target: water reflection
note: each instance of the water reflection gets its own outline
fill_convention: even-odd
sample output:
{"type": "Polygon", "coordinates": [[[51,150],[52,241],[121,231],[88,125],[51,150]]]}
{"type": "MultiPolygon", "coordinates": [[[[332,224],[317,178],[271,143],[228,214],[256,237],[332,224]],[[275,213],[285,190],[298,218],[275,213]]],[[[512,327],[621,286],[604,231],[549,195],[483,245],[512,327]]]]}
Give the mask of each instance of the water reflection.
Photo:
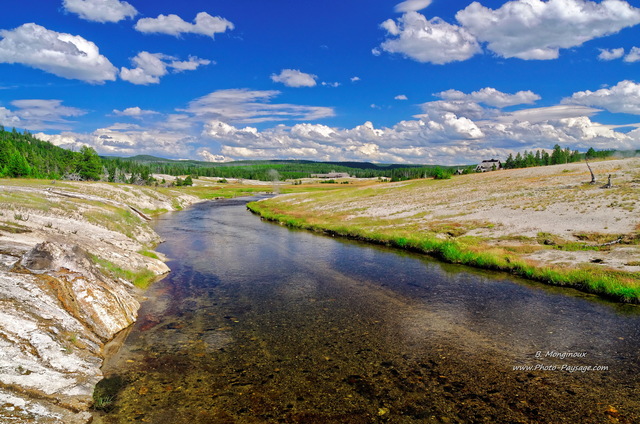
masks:
{"type": "Polygon", "coordinates": [[[120,375],[126,383],[120,388],[113,410],[96,418],[109,424],[141,421],[161,423],[230,422],[370,423],[375,422],[602,422],[611,418],[631,422],[640,418],[637,392],[639,316],[635,307],[622,307],[568,291],[514,280],[503,274],[481,272],[445,265],[417,256],[306,233],[263,222],[245,210],[243,199],[197,205],[189,210],[161,217],[156,230],[167,240],[159,249],[170,258],[171,276],[151,287],[137,322],[120,352],[104,367],[106,376],[120,375]],[[610,366],[607,372],[570,373],[513,370],[514,365],[554,364],[597,364],[610,366]],[[536,351],[587,352],[587,359],[535,359],[536,351]]]}

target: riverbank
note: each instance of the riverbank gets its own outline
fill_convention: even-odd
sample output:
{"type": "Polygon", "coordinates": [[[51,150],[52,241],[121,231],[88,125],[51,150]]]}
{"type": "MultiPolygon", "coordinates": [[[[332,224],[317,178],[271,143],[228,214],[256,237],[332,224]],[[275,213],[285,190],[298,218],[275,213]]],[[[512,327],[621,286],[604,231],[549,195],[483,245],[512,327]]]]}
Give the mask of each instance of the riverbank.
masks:
{"type": "Polygon", "coordinates": [[[61,423],[70,424],[90,422],[94,387],[101,380],[104,344],[136,320],[143,287],[170,271],[161,255],[153,250],[162,240],[149,225],[152,216],[171,211],[214,197],[230,197],[265,189],[246,185],[217,184],[211,181],[197,181],[195,187],[173,188],[155,188],[118,184],[11,179],[0,182],[0,345],[0,422],[61,423]]]}
{"type": "Polygon", "coordinates": [[[249,204],[249,209],[265,218],[291,227],[312,230],[425,253],[448,262],[509,272],[530,279],[561,286],[568,286],[623,302],[640,303],[640,158],[604,161],[591,164],[598,183],[589,185],[590,175],[585,163],[581,163],[501,171],[458,176],[450,180],[418,180],[396,183],[373,183],[346,187],[330,191],[289,194],[249,204]],[[612,188],[605,187],[610,174],[612,188]]]}

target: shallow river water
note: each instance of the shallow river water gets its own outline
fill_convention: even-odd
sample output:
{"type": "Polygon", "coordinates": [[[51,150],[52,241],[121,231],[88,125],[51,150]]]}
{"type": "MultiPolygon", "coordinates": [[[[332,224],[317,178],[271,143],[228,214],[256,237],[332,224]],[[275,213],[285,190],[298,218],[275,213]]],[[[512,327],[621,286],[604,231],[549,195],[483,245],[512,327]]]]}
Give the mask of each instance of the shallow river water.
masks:
{"type": "Polygon", "coordinates": [[[106,379],[99,385],[107,411],[95,412],[96,422],[103,423],[438,423],[486,422],[491,423],[640,423],[639,357],[640,347],[640,308],[607,302],[569,289],[553,288],[516,279],[508,275],[448,265],[418,255],[297,231],[265,222],[245,209],[246,198],[203,203],[177,213],[166,214],[158,219],[154,228],[166,241],[157,249],[168,256],[172,273],[146,291],[138,322],[121,338],[126,341],[104,366],[106,379]]]}

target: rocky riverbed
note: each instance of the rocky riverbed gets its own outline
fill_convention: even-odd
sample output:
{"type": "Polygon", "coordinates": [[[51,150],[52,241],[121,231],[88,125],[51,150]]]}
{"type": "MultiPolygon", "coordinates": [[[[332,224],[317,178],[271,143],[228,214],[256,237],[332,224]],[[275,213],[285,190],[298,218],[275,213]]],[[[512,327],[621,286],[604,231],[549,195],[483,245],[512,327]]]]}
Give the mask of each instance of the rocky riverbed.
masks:
{"type": "Polygon", "coordinates": [[[76,424],[90,422],[93,389],[102,376],[103,346],[118,333],[132,324],[137,318],[139,291],[125,276],[145,275],[147,279],[161,276],[170,271],[161,258],[151,250],[162,240],[148,225],[148,213],[179,209],[200,199],[179,192],[164,194],[148,188],[96,183],[25,182],[4,180],[0,185],[0,422],[76,424]]]}

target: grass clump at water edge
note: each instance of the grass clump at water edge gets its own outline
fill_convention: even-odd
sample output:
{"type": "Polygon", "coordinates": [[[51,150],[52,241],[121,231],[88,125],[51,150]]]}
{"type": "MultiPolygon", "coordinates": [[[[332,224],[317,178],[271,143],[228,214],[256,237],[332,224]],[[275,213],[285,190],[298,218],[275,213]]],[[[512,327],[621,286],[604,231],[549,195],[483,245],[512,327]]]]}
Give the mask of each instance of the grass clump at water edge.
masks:
{"type": "Polygon", "coordinates": [[[365,241],[394,247],[426,254],[449,263],[460,264],[485,269],[508,272],[517,276],[553,285],[570,287],[619,301],[640,304],[640,276],[629,273],[592,268],[584,269],[575,269],[535,265],[509,254],[469,249],[456,240],[436,237],[435,234],[424,234],[420,233],[408,234],[391,230],[387,232],[373,231],[355,226],[328,223],[318,224],[310,224],[304,218],[294,217],[272,211],[262,202],[252,202],[247,205],[249,210],[267,220],[277,222],[292,228],[303,229],[365,241]]]}
{"type": "Polygon", "coordinates": [[[115,279],[123,279],[129,281],[137,287],[142,289],[146,289],[152,283],[156,280],[157,275],[148,269],[136,270],[134,271],[121,268],[109,261],[92,255],[93,262],[97,265],[108,275],[115,279]]]}
{"type": "Polygon", "coordinates": [[[95,410],[108,412],[114,408],[116,399],[118,394],[123,387],[126,386],[126,382],[121,376],[114,376],[105,378],[96,385],[93,395],[93,409],[95,410]]]}
{"type": "Polygon", "coordinates": [[[139,253],[144,256],[159,260],[160,260],[159,256],[154,252],[149,250],[142,250],[137,253],[139,253]]]}

